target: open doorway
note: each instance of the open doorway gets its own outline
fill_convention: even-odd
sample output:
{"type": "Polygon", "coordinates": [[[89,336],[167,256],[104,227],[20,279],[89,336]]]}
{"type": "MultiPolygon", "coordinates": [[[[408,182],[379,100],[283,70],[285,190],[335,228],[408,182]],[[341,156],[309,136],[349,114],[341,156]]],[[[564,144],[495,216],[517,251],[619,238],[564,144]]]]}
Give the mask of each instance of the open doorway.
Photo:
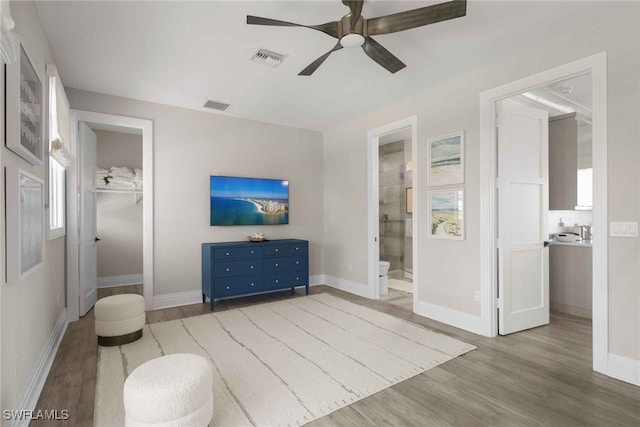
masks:
{"type": "Polygon", "coordinates": [[[144,294],[146,310],[153,310],[153,168],[152,121],[84,111],[72,111],[73,127],[79,150],[77,170],[69,179],[69,186],[74,189],[72,195],[78,188],[78,197],[70,209],[78,213],[69,217],[69,228],[78,230],[78,245],[68,245],[67,251],[68,283],[67,296],[71,322],[90,310],[97,299],[99,288],[106,288],[101,291],[103,297],[112,293],[131,292],[144,294]]]}
{"type": "MultiPolygon", "coordinates": [[[[499,321],[505,322],[502,313],[518,315],[530,309],[546,307],[548,317],[550,301],[549,288],[544,289],[545,268],[549,268],[549,248],[544,248],[550,232],[555,238],[562,231],[573,231],[574,224],[588,225],[589,219],[583,218],[584,212],[576,208],[577,202],[569,210],[578,220],[569,219],[560,226],[559,218],[548,212],[549,196],[539,184],[544,186],[545,178],[541,173],[537,181],[528,181],[534,174],[522,172],[534,170],[532,161],[521,168],[504,166],[510,163],[501,163],[499,153],[510,149],[508,144],[502,148],[500,134],[519,133],[525,125],[536,123],[533,119],[524,122],[519,126],[504,127],[498,113],[501,106],[514,105],[507,114],[527,116],[531,110],[541,111],[552,106],[550,102],[545,108],[532,108],[530,102],[537,100],[536,91],[548,92],[552,85],[562,95],[563,85],[575,78],[589,78],[592,99],[591,118],[592,129],[591,140],[592,171],[593,181],[591,221],[593,227],[591,283],[593,362],[594,371],[608,373],[607,235],[606,90],[606,54],[602,53],[481,93],[481,197],[482,201],[481,220],[482,316],[484,334],[494,336],[498,333],[499,321]],[[532,249],[537,245],[538,253],[518,257],[517,263],[503,257],[509,250],[532,249]],[[534,285],[520,290],[520,298],[508,294],[514,287],[508,285],[509,280],[534,285]],[[539,210],[532,211],[523,195],[529,193],[531,200],[539,200],[539,210]],[[512,210],[500,209],[520,197],[520,204],[511,204],[512,210]],[[513,182],[523,191],[511,191],[511,200],[509,196],[513,182]],[[540,263],[528,269],[523,261],[540,263]],[[528,280],[530,276],[522,272],[530,272],[536,276],[536,280],[528,280]],[[511,275],[514,264],[520,273],[511,275]],[[510,98],[517,102],[503,102],[510,98]],[[520,247],[512,245],[516,240],[520,247]],[[526,189],[520,184],[529,184],[526,189]]],[[[541,168],[547,168],[548,144],[539,144],[544,150],[532,150],[528,144],[521,144],[523,150],[511,150],[518,155],[509,161],[525,162],[533,153],[540,161],[541,168]]],[[[538,134],[548,134],[549,119],[538,116],[538,134]]],[[[564,116],[551,121],[573,120],[574,128],[578,126],[572,112],[559,110],[564,116]]],[[[569,174],[578,180],[577,162],[569,174]]],[[[586,235],[588,229],[575,229],[576,233],[586,235]]],[[[527,328],[526,322],[516,328],[512,332],[527,328]]]]}
{"type": "Polygon", "coordinates": [[[417,234],[418,203],[413,194],[417,194],[418,171],[414,166],[413,159],[417,150],[417,118],[415,116],[369,131],[367,140],[368,166],[368,203],[369,243],[368,248],[370,297],[384,299],[390,302],[395,301],[412,309],[417,299],[417,284],[419,276],[417,261],[417,240],[412,237],[417,234]]]}

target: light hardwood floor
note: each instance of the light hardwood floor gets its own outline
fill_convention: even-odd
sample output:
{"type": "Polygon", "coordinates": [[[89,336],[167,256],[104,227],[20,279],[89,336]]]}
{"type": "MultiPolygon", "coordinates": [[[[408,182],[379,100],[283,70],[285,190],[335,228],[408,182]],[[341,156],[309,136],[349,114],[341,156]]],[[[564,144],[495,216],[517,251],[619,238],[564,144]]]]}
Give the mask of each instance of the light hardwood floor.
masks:
{"type": "MultiPolygon", "coordinates": [[[[476,345],[478,349],[332,413],[307,425],[313,427],[344,426],[588,426],[640,426],[640,388],[594,373],[591,368],[591,324],[589,320],[554,312],[550,325],[504,337],[484,338],[416,315],[411,312],[411,295],[396,291],[386,300],[372,301],[324,286],[311,287],[311,293],[327,292],[413,322],[476,345]]],[[[96,373],[97,341],[94,331],[94,319],[92,310],[82,319],[69,325],[38,404],[38,409],[69,409],[71,418],[66,422],[49,423],[53,425],[92,426],[96,373]]],[[[152,323],[208,313],[207,303],[147,312],[147,322],[152,323]]],[[[216,311],[290,298],[302,298],[303,292],[286,292],[222,301],[216,305],[216,311]]],[[[138,287],[100,289],[99,297],[122,292],[142,292],[138,287]]],[[[48,425],[43,420],[31,425],[48,425]]]]}

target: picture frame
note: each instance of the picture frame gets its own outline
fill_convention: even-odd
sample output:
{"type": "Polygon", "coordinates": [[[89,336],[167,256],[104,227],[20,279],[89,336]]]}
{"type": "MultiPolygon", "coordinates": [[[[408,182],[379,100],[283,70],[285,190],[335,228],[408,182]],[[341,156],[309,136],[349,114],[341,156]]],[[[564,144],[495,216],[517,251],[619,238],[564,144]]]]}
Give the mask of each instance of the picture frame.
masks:
{"type": "Polygon", "coordinates": [[[44,87],[42,75],[34,65],[25,49],[24,45],[20,43],[19,60],[6,65],[5,82],[6,110],[6,138],[5,143],[6,147],[33,165],[43,165],[44,153],[45,105],[44,87]]]}
{"type": "Polygon", "coordinates": [[[45,226],[44,203],[44,181],[37,177],[19,168],[12,167],[6,169],[5,185],[6,203],[6,279],[8,283],[20,281],[44,263],[45,226]]]}
{"type": "Polygon", "coordinates": [[[406,187],[406,213],[408,214],[412,214],[413,212],[413,189],[412,187],[408,187],[407,189],[406,187]]]}
{"type": "Polygon", "coordinates": [[[428,192],[429,214],[429,224],[428,237],[435,239],[465,240],[465,217],[464,212],[465,200],[463,187],[444,190],[433,190],[428,192]]]}
{"type": "Polygon", "coordinates": [[[428,139],[428,186],[439,186],[460,184],[464,184],[464,131],[461,131],[428,139]]]}

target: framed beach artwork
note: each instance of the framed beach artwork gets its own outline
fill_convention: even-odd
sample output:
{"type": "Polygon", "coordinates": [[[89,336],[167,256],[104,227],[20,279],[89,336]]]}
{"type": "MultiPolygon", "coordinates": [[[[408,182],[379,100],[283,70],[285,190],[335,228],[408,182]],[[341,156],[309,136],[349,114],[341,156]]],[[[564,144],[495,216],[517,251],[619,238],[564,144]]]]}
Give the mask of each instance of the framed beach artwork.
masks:
{"type": "Polygon", "coordinates": [[[44,257],[44,181],[18,168],[6,168],[6,258],[7,264],[6,268],[7,282],[14,282],[19,281],[42,264],[44,257]]]}
{"type": "Polygon", "coordinates": [[[5,80],[6,110],[6,147],[33,165],[42,165],[44,148],[43,139],[44,100],[42,79],[22,44],[20,44],[20,60],[6,66],[5,80]]]}
{"type": "Polygon", "coordinates": [[[429,139],[428,142],[428,160],[429,164],[428,181],[428,186],[438,186],[464,183],[464,132],[460,131],[452,134],[429,139]]]}
{"type": "Polygon", "coordinates": [[[428,192],[429,210],[429,218],[430,224],[428,238],[464,240],[464,191],[461,187],[456,189],[431,191],[428,192]]]}

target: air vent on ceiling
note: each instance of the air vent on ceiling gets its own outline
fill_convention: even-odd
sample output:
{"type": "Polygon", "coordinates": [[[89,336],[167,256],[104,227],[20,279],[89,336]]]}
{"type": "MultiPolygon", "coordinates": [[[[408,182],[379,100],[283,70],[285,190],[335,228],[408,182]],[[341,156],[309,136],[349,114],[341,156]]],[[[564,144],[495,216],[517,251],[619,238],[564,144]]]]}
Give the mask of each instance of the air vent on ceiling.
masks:
{"type": "Polygon", "coordinates": [[[273,67],[276,67],[281,64],[284,59],[284,55],[273,52],[264,49],[260,49],[254,53],[254,55],[249,59],[252,61],[273,67]]]}
{"type": "Polygon", "coordinates": [[[209,100],[204,105],[205,108],[207,108],[221,111],[225,111],[230,105],[230,104],[223,103],[209,100]]]}

